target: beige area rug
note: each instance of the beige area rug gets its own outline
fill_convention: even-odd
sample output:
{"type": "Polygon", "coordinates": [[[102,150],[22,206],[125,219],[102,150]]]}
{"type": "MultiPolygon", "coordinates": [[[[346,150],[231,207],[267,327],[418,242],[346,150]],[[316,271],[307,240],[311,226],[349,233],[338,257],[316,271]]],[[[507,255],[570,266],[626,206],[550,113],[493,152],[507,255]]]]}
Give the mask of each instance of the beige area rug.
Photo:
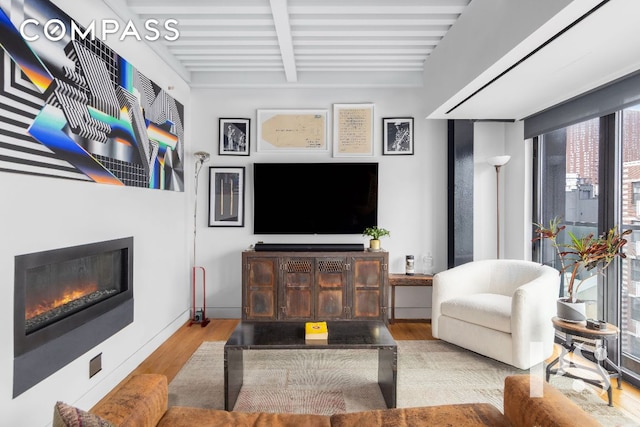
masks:
{"type": "MultiPolygon", "coordinates": [[[[328,414],[385,408],[385,404],[377,384],[377,352],[369,350],[282,350],[244,351],[244,383],[234,410],[249,412],[254,411],[328,414]]],[[[509,375],[528,373],[441,341],[398,341],[397,407],[431,406],[444,404],[486,402],[502,410],[504,378],[509,375]]],[[[169,385],[169,406],[189,406],[218,409],[224,409],[224,342],[204,342],[196,351],[169,385]]],[[[640,426],[640,422],[635,421],[618,408],[609,407],[590,386],[582,387],[576,381],[562,377],[552,377],[551,383],[606,426],[640,426]]]]}

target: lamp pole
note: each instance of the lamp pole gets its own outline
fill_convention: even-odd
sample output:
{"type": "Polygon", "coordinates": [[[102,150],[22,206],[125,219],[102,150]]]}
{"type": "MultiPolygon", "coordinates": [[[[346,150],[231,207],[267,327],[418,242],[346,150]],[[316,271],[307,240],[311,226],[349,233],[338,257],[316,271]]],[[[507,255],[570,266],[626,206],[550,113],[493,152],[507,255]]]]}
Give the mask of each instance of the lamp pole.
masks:
{"type": "Polygon", "coordinates": [[[210,157],[209,153],[203,151],[199,151],[193,154],[196,158],[195,169],[195,184],[193,226],[193,255],[192,278],[192,309],[190,325],[198,322],[202,327],[206,326],[209,322],[208,318],[206,318],[206,273],[204,267],[197,266],[196,247],[197,223],[198,176],[203,166],[204,162],[208,161],[210,157]],[[196,272],[198,269],[202,271],[203,289],[203,299],[202,312],[201,314],[196,312],[196,272]]]}
{"type": "Polygon", "coordinates": [[[500,257],[500,212],[499,179],[501,165],[495,165],[496,175],[496,234],[497,238],[496,245],[496,258],[499,259],[500,257]]]}
{"type": "Polygon", "coordinates": [[[495,167],[496,175],[496,259],[500,259],[500,188],[499,183],[500,169],[510,160],[510,156],[506,155],[500,156],[491,157],[486,162],[495,167]]]}
{"type": "Polygon", "coordinates": [[[199,151],[193,154],[196,158],[195,171],[195,187],[194,204],[193,227],[193,262],[194,268],[197,264],[196,259],[196,246],[197,224],[197,206],[198,184],[198,180],[199,174],[203,166],[203,163],[208,161],[210,157],[209,153],[203,151],[199,151]]]}

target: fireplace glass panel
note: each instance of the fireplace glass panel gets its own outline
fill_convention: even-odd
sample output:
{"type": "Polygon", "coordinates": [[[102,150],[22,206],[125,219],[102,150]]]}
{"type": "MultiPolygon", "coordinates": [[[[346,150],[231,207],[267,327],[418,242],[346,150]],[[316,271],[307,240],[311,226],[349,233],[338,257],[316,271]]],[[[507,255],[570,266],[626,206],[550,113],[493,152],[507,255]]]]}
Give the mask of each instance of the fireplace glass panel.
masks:
{"type": "Polygon", "coordinates": [[[122,250],[114,250],[94,255],[82,257],[60,262],[42,265],[28,269],[26,273],[25,302],[25,334],[29,334],[119,293],[123,291],[122,262],[123,257],[122,250]]]}

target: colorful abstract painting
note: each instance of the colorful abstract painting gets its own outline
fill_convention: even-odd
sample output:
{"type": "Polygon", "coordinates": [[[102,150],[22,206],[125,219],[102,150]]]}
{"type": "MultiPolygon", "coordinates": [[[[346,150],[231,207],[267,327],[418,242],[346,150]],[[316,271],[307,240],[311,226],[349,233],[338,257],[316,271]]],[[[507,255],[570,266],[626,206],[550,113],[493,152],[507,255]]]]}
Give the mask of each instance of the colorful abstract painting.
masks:
{"type": "Polygon", "coordinates": [[[68,31],[54,37],[45,33],[45,22],[62,22],[59,28],[81,27],[51,2],[43,0],[0,0],[0,44],[4,52],[0,69],[0,171],[73,179],[118,185],[180,191],[184,190],[183,158],[184,154],[184,107],[164,90],[142,74],[99,39],[68,31]],[[25,22],[33,24],[28,27],[33,37],[24,38],[25,22]]]}

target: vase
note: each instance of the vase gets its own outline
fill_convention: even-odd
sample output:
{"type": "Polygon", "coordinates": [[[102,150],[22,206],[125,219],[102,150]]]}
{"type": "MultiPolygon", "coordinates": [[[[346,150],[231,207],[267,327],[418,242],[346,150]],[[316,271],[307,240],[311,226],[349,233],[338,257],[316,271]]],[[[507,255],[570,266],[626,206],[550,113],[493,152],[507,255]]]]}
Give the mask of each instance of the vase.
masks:
{"type": "Polygon", "coordinates": [[[560,319],[565,321],[575,323],[587,320],[586,319],[586,302],[577,299],[575,303],[566,298],[562,298],[557,300],[557,315],[560,319]]]}
{"type": "Polygon", "coordinates": [[[370,248],[374,250],[379,250],[380,248],[380,240],[376,239],[371,239],[370,242],[370,248]]]}

